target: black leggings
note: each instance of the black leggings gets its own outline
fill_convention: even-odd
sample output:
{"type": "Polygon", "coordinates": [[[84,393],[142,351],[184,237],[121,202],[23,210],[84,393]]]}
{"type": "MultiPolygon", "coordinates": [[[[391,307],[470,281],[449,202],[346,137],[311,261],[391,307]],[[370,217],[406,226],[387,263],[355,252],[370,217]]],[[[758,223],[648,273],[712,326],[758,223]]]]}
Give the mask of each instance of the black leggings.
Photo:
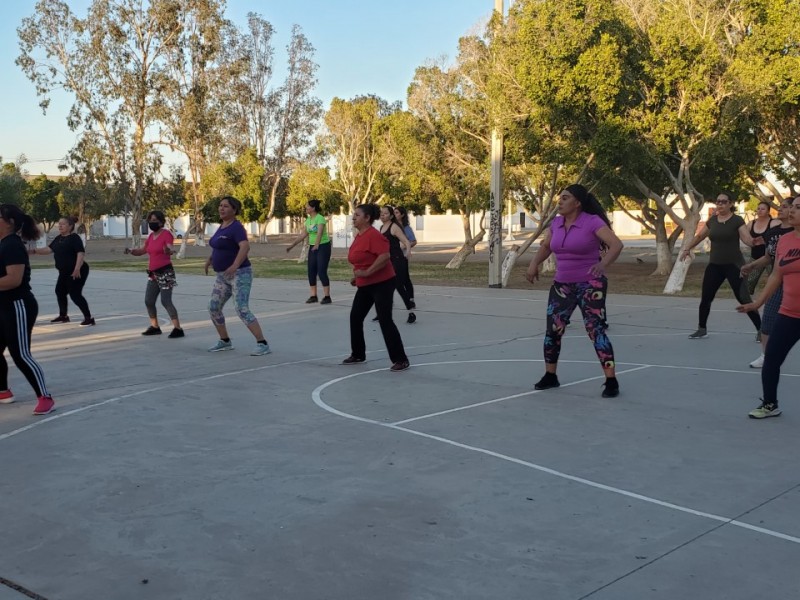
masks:
{"type": "Polygon", "coordinates": [[[55,293],[57,300],[59,311],[59,316],[67,316],[68,312],[68,298],[71,298],[73,302],[80,310],[86,319],[91,319],[91,314],[88,303],[82,294],[82,291],[87,279],[89,272],[89,264],[83,263],[80,272],[80,279],[73,279],[72,272],[59,272],[55,288],[55,293]]]}
{"type": "Polygon", "coordinates": [[[357,288],[350,314],[350,328],[352,356],[361,359],[366,359],[366,346],[363,325],[365,319],[374,303],[383,337],[391,362],[395,363],[407,360],[400,333],[392,319],[392,299],[395,288],[395,282],[393,278],[385,281],[357,288]]]}
{"type": "Polygon", "coordinates": [[[308,260],[308,279],[310,287],[315,287],[317,282],[317,277],[319,277],[320,282],[325,288],[330,285],[328,274],[328,268],[331,257],[332,246],[331,242],[320,244],[318,251],[313,250],[313,246],[309,249],[308,260]]]}
{"type": "MultiPolygon", "coordinates": [[[[717,264],[709,263],[706,268],[702,283],[702,293],[699,311],[699,328],[705,329],[714,297],[724,281],[727,280],[737,300],[743,305],[752,301],[740,273],[740,267],[734,264],[717,264]]],[[[761,326],[761,319],[758,311],[751,311],[746,313],[758,331],[761,326]]]]}
{"type": "Polygon", "coordinates": [[[30,342],[33,326],[38,315],[38,305],[33,295],[13,301],[12,305],[0,307],[0,390],[8,390],[8,367],[4,354],[7,347],[16,366],[28,381],[38,397],[49,395],[46,387],[43,370],[31,355],[30,342]]]}
{"type": "Polygon", "coordinates": [[[800,318],[789,317],[778,313],[774,327],[767,342],[761,374],[762,378],[763,398],[764,404],[778,404],[777,393],[781,367],[787,356],[793,347],[800,339],[800,318]]]}
{"type": "Polygon", "coordinates": [[[410,310],[412,307],[411,300],[413,297],[413,287],[410,280],[408,259],[404,257],[395,257],[390,259],[396,275],[395,280],[396,289],[404,303],[406,309],[410,310]]]}

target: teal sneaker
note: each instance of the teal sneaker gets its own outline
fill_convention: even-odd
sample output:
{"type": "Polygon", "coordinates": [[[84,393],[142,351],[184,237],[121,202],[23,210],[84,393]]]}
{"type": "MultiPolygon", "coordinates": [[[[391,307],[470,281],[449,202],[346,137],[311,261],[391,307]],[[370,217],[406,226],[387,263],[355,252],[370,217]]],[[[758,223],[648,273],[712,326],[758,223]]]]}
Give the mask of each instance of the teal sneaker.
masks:
{"type": "Polygon", "coordinates": [[[753,419],[761,419],[780,416],[782,412],[776,404],[766,404],[762,401],[761,405],[755,409],[749,412],[748,416],[753,419]]]}
{"type": "Polygon", "coordinates": [[[257,343],[253,351],[249,354],[252,356],[261,356],[266,355],[272,353],[268,343],[257,343]]]}
{"type": "Polygon", "coordinates": [[[232,350],[233,348],[231,341],[226,342],[222,340],[218,340],[214,346],[208,348],[208,352],[216,352],[232,350]]]}

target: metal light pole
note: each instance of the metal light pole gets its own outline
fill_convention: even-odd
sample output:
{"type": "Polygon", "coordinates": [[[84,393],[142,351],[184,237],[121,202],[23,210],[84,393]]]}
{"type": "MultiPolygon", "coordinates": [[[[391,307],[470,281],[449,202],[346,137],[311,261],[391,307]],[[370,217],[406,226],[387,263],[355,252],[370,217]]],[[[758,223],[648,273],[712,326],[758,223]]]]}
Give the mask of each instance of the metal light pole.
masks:
{"type": "MultiPolygon", "coordinates": [[[[503,136],[499,128],[494,123],[491,135],[490,217],[489,224],[489,288],[502,288],[502,216],[503,136]]],[[[494,9],[499,15],[502,22],[504,15],[504,0],[494,0],[494,9]]]]}

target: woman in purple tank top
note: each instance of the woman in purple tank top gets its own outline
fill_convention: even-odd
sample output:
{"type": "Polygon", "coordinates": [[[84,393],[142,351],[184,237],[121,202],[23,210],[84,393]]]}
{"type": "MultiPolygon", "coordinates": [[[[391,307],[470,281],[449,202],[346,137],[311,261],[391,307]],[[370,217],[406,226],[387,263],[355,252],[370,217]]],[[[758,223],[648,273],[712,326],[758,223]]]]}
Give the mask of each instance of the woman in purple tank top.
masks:
{"type": "Polygon", "coordinates": [[[607,215],[597,199],[582,185],[572,184],[559,194],[558,212],[528,268],[526,278],[533,284],[539,279],[539,266],[552,254],[556,255],[557,268],[549,296],[547,312],[547,328],[544,341],[545,374],[535,387],[538,391],[560,386],[556,373],[562,338],[567,324],[576,307],[580,308],[587,333],[592,342],[606,377],[602,397],[616,397],[619,393],[619,386],[616,378],[613,348],[606,334],[606,303],[607,281],[604,270],[619,257],[624,245],[612,230],[607,215]]]}

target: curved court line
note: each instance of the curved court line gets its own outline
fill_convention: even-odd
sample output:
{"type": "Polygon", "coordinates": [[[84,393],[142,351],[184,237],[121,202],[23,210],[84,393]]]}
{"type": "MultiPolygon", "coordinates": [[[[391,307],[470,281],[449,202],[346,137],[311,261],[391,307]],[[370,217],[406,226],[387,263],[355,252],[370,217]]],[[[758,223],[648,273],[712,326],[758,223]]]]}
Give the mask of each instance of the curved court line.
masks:
{"type": "MultiPolygon", "coordinates": [[[[608,485],[560,471],[541,465],[487,449],[462,443],[451,439],[407,428],[394,423],[387,423],[347,413],[332,407],[322,400],[322,391],[331,386],[346,380],[360,376],[388,370],[386,367],[351,374],[330,380],[313,389],[312,398],[315,404],[327,412],[344,418],[382,427],[436,441],[462,449],[482,454],[580,484],[669,509],[731,525],[794,543],[800,545],[800,537],[793,536],[780,532],[752,525],[735,519],[694,509],[608,485]]],[[[485,362],[536,362],[529,359],[487,359],[480,360],[432,362],[415,364],[416,367],[485,362]]],[[[658,367],[658,365],[638,365],[642,367],[658,367]]],[[[506,399],[515,398],[525,394],[510,396],[506,399]]],[[[561,361],[565,362],[590,362],[588,361],[561,361]]],[[[487,403],[478,403],[477,406],[487,403]]]]}
{"type": "MultiPolygon", "coordinates": [[[[62,412],[58,412],[49,416],[35,421],[15,430],[0,434],[0,441],[10,438],[50,422],[57,420],[95,408],[129,398],[161,391],[185,385],[187,380],[180,381],[133,392],[62,412]]],[[[334,355],[266,365],[235,371],[226,372],[205,376],[190,381],[194,382],[209,381],[220,378],[281,367],[340,358],[344,353],[334,355]]],[[[406,349],[415,349],[444,347],[458,345],[457,343],[444,343],[438,344],[415,346],[410,346],[406,349]]],[[[385,353],[387,350],[375,350],[370,353],[385,353]]]]}

